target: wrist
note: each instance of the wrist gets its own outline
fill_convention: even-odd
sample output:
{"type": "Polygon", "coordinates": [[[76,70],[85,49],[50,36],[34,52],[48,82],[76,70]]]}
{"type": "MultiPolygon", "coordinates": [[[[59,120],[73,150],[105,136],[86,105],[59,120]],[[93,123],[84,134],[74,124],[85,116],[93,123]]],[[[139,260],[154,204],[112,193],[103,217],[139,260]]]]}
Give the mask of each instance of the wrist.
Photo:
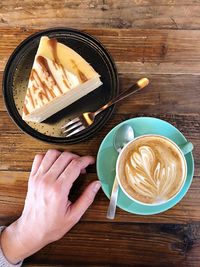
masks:
{"type": "Polygon", "coordinates": [[[0,237],[2,251],[6,259],[12,264],[16,264],[23,260],[34,253],[38,250],[36,246],[30,240],[28,235],[24,230],[21,224],[19,219],[3,230],[0,237]]]}
{"type": "Polygon", "coordinates": [[[1,248],[4,255],[8,262],[9,262],[12,264],[16,264],[22,260],[24,259],[19,255],[21,252],[19,246],[16,241],[15,239],[16,237],[16,231],[14,231],[15,225],[14,227],[14,223],[4,229],[1,234],[0,238],[1,248]]]}

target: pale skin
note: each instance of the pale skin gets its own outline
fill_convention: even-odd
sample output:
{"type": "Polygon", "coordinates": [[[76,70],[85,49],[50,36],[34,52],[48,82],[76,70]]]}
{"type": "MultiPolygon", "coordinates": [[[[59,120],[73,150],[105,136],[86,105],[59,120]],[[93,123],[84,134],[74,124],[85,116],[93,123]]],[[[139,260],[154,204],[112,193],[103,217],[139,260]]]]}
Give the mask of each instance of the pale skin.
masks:
{"type": "Polygon", "coordinates": [[[94,158],[90,156],[85,156],[81,157],[77,155],[67,152],[62,152],[55,150],[48,150],[45,155],[36,155],[33,162],[28,184],[28,189],[24,207],[21,217],[5,229],[2,233],[0,239],[1,243],[1,247],[5,256],[10,263],[15,264],[36,252],[48,244],[61,238],[79,221],[81,217],[92,203],[101,185],[99,181],[95,181],[89,184],[81,196],[72,204],[68,198],[69,193],[74,181],[77,179],[80,173],[84,173],[87,166],[94,163],[94,158]]]}

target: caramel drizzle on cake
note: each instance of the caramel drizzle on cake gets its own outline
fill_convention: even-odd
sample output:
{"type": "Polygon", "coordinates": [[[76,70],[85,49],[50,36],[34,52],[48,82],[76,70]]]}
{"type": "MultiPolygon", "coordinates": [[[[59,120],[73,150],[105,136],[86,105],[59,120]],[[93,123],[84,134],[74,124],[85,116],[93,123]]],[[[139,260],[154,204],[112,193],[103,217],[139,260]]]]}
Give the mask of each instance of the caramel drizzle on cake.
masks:
{"type": "MultiPolygon", "coordinates": [[[[49,76],[51,77],[55,85],[56,84],[58,88],[58,89],[62,95],[63,92],[59,85],[56,81],[54,76],[49,67],[47,59],[42,56],[38,56],[37,59],[36,59],[39,64],[43,70],[44,73],[46,71],[48,75],[49,76]]],[[[53,94],[52,93],[52,89],[49,89],[49,93],[53,94]]],[[[55,97],[55,93],[54,96],[52,95],[54,97],[55,97]]]]}
{"type": "MultiPolygon", "coordinates": [[[[64,93],[62,90],[50,68],[48,60],[44,57],[40,55],[36,56],[36,61],[39,65],[41,69],[38,72],[34,67],[32,70],[30,75],[31,85],[29,85],[28,92],[26,96],[26,100],[24,104],[24,111],[25,115],[30,113],[27,106],[27,100],[28,98],[30,103],[33,109],[39,105],[41,106],[45,104],[44,102],[45,98],[49,103],[53,99],[57,97],[55,91],[54,91],[56,87],[59,92],[59,96],[64,93]]],[[[53,60],[51,60],[52,64],[56,71],[58,71],[61,75],[63,83],[67,90],[71,90],[71,84],[69,79],[68,74],[64,67],[61,63],[58,57],[57,52],[57,39],[49,39],[47,43],[51,49],[53,60]]],[[[72,68],[74,69],[78,76],[80,83],[85,83],[88,79],[84,73],[79,69],[75,61],[71,59],[72,68]]]]}
{"type": "Polygon", "coordinates": [[[27,97],[30,98],[31,102],[33,107],[35,108],[35,104],[32,96],[30,88],[28,88],[28,90],[27,97]]]}
{"type": "Polygon", "coordinates": [[[33,90],[37,91],[36,88],[39,88],[37,89],[41,88],[43,91],[38,92],[38,96],[40,96],[42,92],[42,95],[44,95],[48,101],[50,100],[48,95],[47,92],[47,90],[50,94],[51,91],[46,84],[46,83],[43,82],[40,77],[38,73],[34,68],[31,73],[31,75],[30,79],[33,81],[35,81],[36,85],[36,87],[32,86],[36,89],[33,90]]]}
{"type": "Polygon", "coordinates": [[[60,61],[57,54],[57,40],[55,39],[49,39],[48,41],[48,45],[49,45],[52,51],[53,59],[54,57],[54,62],[58,64],[59,65],[60,65],[60,61]]]}
{"type": "MultiPolygon", "coordinates": [[[[65,78],[68,80],[68,79],[65,72],[63,67],[59,60],[57,53],[57,40],[55,39],[52,39],[48,40],[48,43],[51,48],[53,57],[54,58],[54,62],[55,66],[57,64],[58,66],[62,68],[65,78]]],[[[81,82],[83,83],[87,81],[88,79],[85,75],[78,67],[74,60],[71,60],[72,65],[73,67],[77,72],[79,76],[81,82]]]]}
{"type": "Polygon", "coordinates": [[[88,80],[84,73],[80,70],[74,60],[71,60],[72,64],[73,64],[73,68],[76,69],[77,72],[79,76],[81,82],[83,83],[87,81],[88,80]]]}
{"type": "Polygon", "coordinates": [[[23,111],[25,115],[26,115],[30,114],[27,108],[25,103],[24,102],[23,111]]]}

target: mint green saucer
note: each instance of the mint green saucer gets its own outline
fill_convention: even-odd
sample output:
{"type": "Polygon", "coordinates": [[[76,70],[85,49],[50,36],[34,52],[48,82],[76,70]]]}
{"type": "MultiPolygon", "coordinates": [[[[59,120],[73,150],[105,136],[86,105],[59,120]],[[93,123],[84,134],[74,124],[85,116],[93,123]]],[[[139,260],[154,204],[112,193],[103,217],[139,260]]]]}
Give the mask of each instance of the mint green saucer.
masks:
{"type": "MultiPolygon", "coordinates": [[[[135,137],[146,134],[158,134],[167,137],[173,141],[178,145],[188,142],[181,132],[169,123],[159,119],[150,117],[140,117],[131,119],[130,119],[121,123],[111,130],[106,136],[102,142],[99,149],[97,157],[97,173],[100,180],[102,184],[102,188],[107,197],[110,198],[113,183],[115,175],[115,168],[117,157],[118,156],[113,146],[113,138],[116,131],[123,123],[127,123],[131,125],[134,130],[135,137]]],[[[117,206],[122,209],[128,212],[141,215],[150,215],[160,213],[167,210],[171,208],[175,205],[184,197],[190,186],[192,181],[194,170],[194,162],[192,153],[188,153],[185,157],[186,158],[187,166],[188,171],[186,181],[182,189],[176,197],[167,203],[156,206],[146,206],[137,203],[131,200],[119,189],[119,193],[118,197],[117,206]]]]}

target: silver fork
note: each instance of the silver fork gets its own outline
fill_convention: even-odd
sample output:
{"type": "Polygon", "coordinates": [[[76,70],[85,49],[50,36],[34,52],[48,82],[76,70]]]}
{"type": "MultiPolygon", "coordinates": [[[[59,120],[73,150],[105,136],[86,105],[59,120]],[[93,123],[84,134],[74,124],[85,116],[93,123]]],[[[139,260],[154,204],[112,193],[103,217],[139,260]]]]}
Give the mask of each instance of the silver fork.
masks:
{"type": "Polygon", "coordinates": [[[96,111],[94,112],[86,112],[79,116],[71,120],[67,123],[61,127],[62,130],[66,137],[69,137],[85,129],[94,123],[95,117],[101,112],[116,103],[136,92],[142,89],[149,84],[149,80],[147,78],[143,78],[139,80],[136,83],[113,99],[103,106],[96,111]]]}

